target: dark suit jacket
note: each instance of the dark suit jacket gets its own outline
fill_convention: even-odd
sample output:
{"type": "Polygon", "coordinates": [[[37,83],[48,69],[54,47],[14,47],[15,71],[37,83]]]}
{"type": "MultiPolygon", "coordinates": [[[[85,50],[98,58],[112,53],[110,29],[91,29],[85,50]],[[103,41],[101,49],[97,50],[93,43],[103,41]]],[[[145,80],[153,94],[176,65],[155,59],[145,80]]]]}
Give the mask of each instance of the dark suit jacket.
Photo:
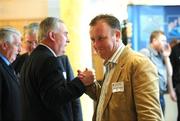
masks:
{"type": "MultiPolygon", "coordinates": [[[[68,81],[73,80],[74,76],[72,68],[68,58],[68,56],[64,55],[63,56],[59,56],[58,58],[61,62],[63,65],[64,70],[66,73],[66,80],[68,81]]],[[[82,115],[81,105],[80,100],[78,97],[75,101],[74,99],[71,104],[73,116],[73,120],[76,121],[81,121],[83,120],[82,115]]]]}
{"type": "Polygon", "coordinates": [[[173,81],[173,85],[176,89],[177,84],[179,89],[178,88],[179,92],[180,90],[179,86],[180,88],[180,43],[177,44],[177,45],[172,48],[172,53],[171,51],[170,59],[172,64],[173,70],[173,77],[172,75],[173,81]]]}
{"type": "Polygon", "coordinates": [[[19,120],[21,119],[21,115],[20,98],[20,86],[14,72],[13,72],[12,68],[10,68],[0,57],[0,120],[19,120]]]}
{"type": "Polygon", "coordinates": [[[81,96],[85,91],[85,87],[81,81],[77,78],[73,79],[73,81],[66,81],[63,74],[63,68],[61,63],[52,53],[48,48],[42,45],[39,45],[31,54],[27,62],[26,61],[26,66],[24,66],[23,65],[21,77],[22,76],[21,80],[23,96],[23,119],[26,120],[53,120],[68,121],[72,121],[73,119],[71,107],[71,101],[72,101],[81,96]]]}
{"type": "Polygon", "coordinates": [[[13,61],[12,65],[17,75],[19,76],[21,69],[24,63],[28,58],[29,57],[28,53],[24,53],[24,54],[18,56],[14,62],[13,61]]]}

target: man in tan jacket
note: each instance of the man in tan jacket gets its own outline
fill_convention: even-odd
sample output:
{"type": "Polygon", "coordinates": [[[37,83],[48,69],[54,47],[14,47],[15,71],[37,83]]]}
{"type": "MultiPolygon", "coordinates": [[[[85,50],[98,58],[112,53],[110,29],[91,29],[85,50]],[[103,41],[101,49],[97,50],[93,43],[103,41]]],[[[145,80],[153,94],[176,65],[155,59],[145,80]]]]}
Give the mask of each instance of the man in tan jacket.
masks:
{"type": "Polygon", "coordinates": [[[94,115],[93,120],[98,121],[162,121],[164,120],[160,106],[159,95],[158,77],[156,68],[149,59],[142,55],[133,51],[130,47],[125,47],[121,40],[120,24],[119,20],[115,17],[110,15],[104,14],[106,15],[100,15],[91,20],[90,25],[90,37],[92,41],[92,45],[101,58],[105,60],[104,64],[106,68],[105,78],[102,83],[96,82],[90,86],[87,87],[87,94],[97,102],[94,115]]]}

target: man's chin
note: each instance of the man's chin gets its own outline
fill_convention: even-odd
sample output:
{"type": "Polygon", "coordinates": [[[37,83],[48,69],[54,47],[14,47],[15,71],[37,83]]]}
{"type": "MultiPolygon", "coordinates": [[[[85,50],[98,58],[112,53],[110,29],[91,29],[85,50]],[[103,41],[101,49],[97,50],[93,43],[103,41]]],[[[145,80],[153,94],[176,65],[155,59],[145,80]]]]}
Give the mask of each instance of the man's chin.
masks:
{"type": "Polygon", "coordinates": [[[10,59],[9,62],[12,63],[16,60],[13,58],[14,59],[10,59]]]}
{"type": "Polygon", "coordinates": [[[64,51],[60,53],[59,52],[58,56],[61,56],[65,54],[65,51],[64,51]]]}
{"type": "Polygon", "coordinates": [[[105,59],[105,58],[104,54],[99,54],[101,53],[97,54],[103,59],[105,59]]]}

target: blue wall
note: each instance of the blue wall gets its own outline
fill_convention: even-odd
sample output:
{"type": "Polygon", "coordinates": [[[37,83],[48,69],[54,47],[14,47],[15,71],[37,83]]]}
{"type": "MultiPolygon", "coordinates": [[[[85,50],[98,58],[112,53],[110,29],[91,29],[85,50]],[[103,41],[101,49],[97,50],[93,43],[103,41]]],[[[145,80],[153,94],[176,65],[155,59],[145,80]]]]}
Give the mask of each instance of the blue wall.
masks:
{"type": "Polygon", "coordinates": [[[132,40],[132,48],[137,51],[138,51],[143,48],[148,46],[149,42],[149,38],[152,31],[156,30],[160,30],[164,31],[167,37],[168,41],[169,41],[173,38],[180,38],[180,7],[178,6],[149,6],[135,5],[131,5],[133,6],[128,6],[128,20],[133,23],[132,24],[133,33],[132,40]],[[177,26],[173,27],[173,25],[175,22],[177,26]],[[178,23],[178,19],[179,21],[179,26],[178,23]]]}

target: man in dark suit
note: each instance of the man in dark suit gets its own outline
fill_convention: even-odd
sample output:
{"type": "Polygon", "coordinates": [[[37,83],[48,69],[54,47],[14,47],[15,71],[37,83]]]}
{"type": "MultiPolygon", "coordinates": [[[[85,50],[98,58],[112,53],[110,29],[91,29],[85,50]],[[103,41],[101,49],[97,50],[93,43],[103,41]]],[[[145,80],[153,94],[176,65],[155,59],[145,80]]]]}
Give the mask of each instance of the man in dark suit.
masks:
{"type": "MultiPolygon", "coordinates": [[[[63,69],[66,76],[66,80],[69,81],[74,79],[74,76],[72,68],[68,58],[68,56],[64,55],[58,57],[59,61],[63,64],[63,69]]],[[[80,100],[78,97],[77,99],[73,100],[71,104],[72,111],[73,115],[71,116],[73,116],[73,120],[76,121],[83,121],[82,114],[82,112],[80,100]]]]}
{"type": "Polygon", "coordinates": [[[172,51],[170,55],[170,59],[173,69],[173,77],[172,75],[173,81],[173,85],[175,89],[176,93],[177,101],[177,108],[178,112],[177,121],[180,121],[180,43],[177,43],[172,49],[172,51]]]}
{"type": "Polygon", "coordinates": [[[66,81],[66,76],[64,72],[62,63],[58,60],[57,56],[63,55],[65,51],[65,47],[69,41],[67,35],[68,34],[67,29],[64,23],[60,19],[53,17],[49,17],[44,19],[40,24],[38,39],[40,40],[40,44],[34,49],[25,65],[22,69],[21,80],[23,96],[23,120],[52,120],[69,121],[73,121],[72,110],[71,105],[72,101],[80,97],[85,91],[85,86],[92,84],[94,80],[94,76],[92,71],[86,70],[82,72],[75,78],[71,81],[66,81]]]}
{"type": "Polygon", "coordinates": [[[24,27],[24,46],[26,53],[23,54],[18,56],[14,62],[13,61],[12,65],[15,71],[19,78],[20,76],[20,72],[22,67],[24,63],[28,58],[31,53],[36,47],[38,43],[37,38],[38,34],[39,24],[37,23],[32,23],[28,24],[28,25],[24,27]]]}
{"type": "Polygon", "coordinates": [[[0,28],[0,120],[16,120],[16,121],[21,119],[20,94],[20,87],[19,82],[14,72],[14,71],[10,65],[16,58],[17,54],[20,52],[21,40],[21,36],[20,32],[15,29],[11,27],[7,27],[3,28],[0,28]]]}

